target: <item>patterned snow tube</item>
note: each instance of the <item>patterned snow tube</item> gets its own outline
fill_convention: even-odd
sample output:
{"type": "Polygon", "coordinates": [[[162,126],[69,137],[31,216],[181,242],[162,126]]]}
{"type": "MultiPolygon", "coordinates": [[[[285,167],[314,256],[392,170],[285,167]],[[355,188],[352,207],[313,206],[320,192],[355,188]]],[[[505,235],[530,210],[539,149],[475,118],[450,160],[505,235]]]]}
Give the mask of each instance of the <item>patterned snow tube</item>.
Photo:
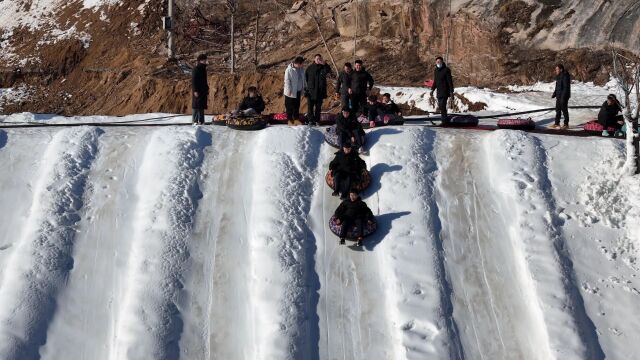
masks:
{"type": "Polygon", "coordinates": [[[455,115],[449,118],[449,122],[446,124],[442,124],[442,126],[451,127],[477,127],[479,123],[479,119],[475,116],[471,115],[455,115]]]}
{"type": "MultiPolygon", "coordinates": [[[[603,125],[598,122],[595,120],[588,122],[584,125],[584,130],[585,132],[594,133],[598,133],[598,134],[602,133],[604,129],[603,125]]],[[[613,127],[609,127],[608,126],[607,131],[611,133],[616,133],[617,129],[613,127]]]]}
{"type": "MultiPolygon", "coordinates": [[[[375,127],[390,125],[403,125],[404,121],[403,117],[393,114],[385,114],[383,115],[378,115],[375,120],[375,127]]],[[[363,115],[358,116],[358,120],[364,129],[370,128],[370,123],[369,118],[363,115]]]]}
{"type": "Polygon", "coordinates": [[[319,125],[334,125],[336,122],[338,114],[326,113],[321,113],[321,117],[319,123],[319,125]]]}
{"type": "MultiPolygon", "coordinates": [[[[368,222],[364,222],[362,237],[366,237],[374,233],[377,229],[377,222],[375,217],[370,225],[368,222]]],[[[343,225],[337,225],[335,215],[332,215],[329,221],[329,228],[336,236],[340,236],[340,232],[343,225]]],[[[348,230],[345,237],[350,240],[356,240],[357,236],[356,232],[357,230],[355,226],[348,230]]]]}
{"type": "MultiPolygon", "coordinates": [[[[336,132],[336,125],[329,126],[331,127],[326,128],[325,135],[325,141],[331,146],[335,148],[339,148],[339,141],[338,136],[336,132]]],[[[365,145],[367,140],[367,139],[365,135],[363,142],[365,145]]]]}
{"type": "MultiPolygon", "coordinates": [[[[268,116],[268,122],[271,124],[276,124],[287,125],[288,123],[287,114],[285,113],[276,113],[268,116]]],[[[299,118],[300,122],[305,123],[305,116],[301,113],[299,118]]]]}
{"type": "MultiPolygon", "coordinates": [[[[363,169],[361,175],[361,181],[352,185],[352,187],[359,192],[360,192],[368,188],[371,182],[371,177],[369,172],[367,169],[363,169]]],[[[325,177],[326,183],[331,189],[335,190],[334,178],[331,174],[331,171],[328,171],[325,177]]]]}
{"type": "Polygon", "coordinates": [[[499,119],[497,123],[498,128],[505,129],[530,130],[537,128],[535,122],[530,118],[525,119],[519,118],[512,118],[508,119],[499,119]]]}
{"type": "Polygon", "coordinates": [[[212,123],[214,125],[221,126],[225,126],[227,125],[226,122],[228,118],[228,115],[222,114],[217,115],[213,116],[212,123]]]}
{"type": "Polygon", "coordinates": [[[258,116],[254,117],[245,117],[231,118],[227,119],[227,126],[233,129],[240,130],[252,131],[264,129],[267,125],[267,119],[262,116],[258,116]]]}

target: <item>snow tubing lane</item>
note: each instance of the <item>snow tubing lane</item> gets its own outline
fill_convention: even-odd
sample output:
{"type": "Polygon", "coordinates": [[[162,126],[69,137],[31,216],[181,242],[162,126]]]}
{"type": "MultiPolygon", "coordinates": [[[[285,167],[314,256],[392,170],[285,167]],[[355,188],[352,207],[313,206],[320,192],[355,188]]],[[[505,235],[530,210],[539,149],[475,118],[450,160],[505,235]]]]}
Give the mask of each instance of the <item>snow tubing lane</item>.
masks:
{"type": "MultiPolygon", "coordinates": [[[[374,216],[372,224],[364,223],[362,237],[366,237],[374,233],[377,229],[377,222],[374,216]]],[[[342,226],[337,224],[335,215],[332,215],[329,221],[329,228],[335,235],[339,237],[342,226]]],[[[346,234],[346,239],[354,241],[356,240],[357,236],[355,232],[357,231],[355,226],[348,230],[346,234]]]]}
{"type": "MultiPolygon", "coordinates": [[[[586,123],[583,128],[585,132],[594,133],[602,133],[604,129],[604,126],[596,121],[597,120],[593,120],[586,123]]],[[[614,127],[609,127],[608,126],[607,131],[611,133],[615,133],[617,131],[614,127]]]]}
{"type": "Polygon", "coordinates": [[[227,119],[226,123],[228,127],[236,130],[253,131],[264,129],[267,125],[267,120],[262,116],[255,116],[257,117],[237,118],[233,118],[227,119]]]}
{"type": "Polygon", "coordinates": [[[478,117],[471,115],[453,115],[449,120],[449,124],[442,124],[443,127],[477,127],[479,123],[478,117]]]}
{"type": "MultiPolygon", "coordinates": [[[[363,169],[361,175],[361,181],[352,185],[352,187],[359,192],[360,192],[368,188],[371,182],[371,178],[370,174],[367,169],[363,169]]],[[[335,190],[334,178],[332,177],[330,169],[325,176],[325,180],[327,184],[331,189],[335,190]]]]}
{"type": "Polygon", "coordinates": [[[498,128],[505,129],[528,130],[532,130],[536,128],[535,122],[530,118],[525,119],[519,118],[508,118],[504,119],[499,119],[497,123],[498,128]]]}
{"type": "MultiPolygon", "coordinates": [[[[326,129],[325,136],[325,141],[331,146],[335,148],[339,148],[338,141],[338,136],[336,132],[336,125],[332,125],[326,129]]],[[[366,144],[367,140],[366,134],[363,141],[363,144],[366,144]]]]}

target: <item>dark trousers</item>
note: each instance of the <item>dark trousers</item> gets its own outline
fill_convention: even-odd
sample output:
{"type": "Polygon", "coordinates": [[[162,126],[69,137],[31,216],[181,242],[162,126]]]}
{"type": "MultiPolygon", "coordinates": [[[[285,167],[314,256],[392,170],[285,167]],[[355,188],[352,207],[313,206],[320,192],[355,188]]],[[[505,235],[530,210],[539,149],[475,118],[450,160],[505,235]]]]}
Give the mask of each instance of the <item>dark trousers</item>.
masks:
{"type": "Polygon", "coordinates": [[[569,99],[563,99],[557,98],[556,101],[556,110],[555,125],[560,125],[561,114],[562,115],[564,116],[564,125],[568,126],[569,122],[569,120],[568,103],[569,99]]]}
{"type": "Polygon", "coordinates": [[[598,121],[606,130],[608,127],[612,127],[616,129],[620,129],[623,125],[619,124],[618,121],[623,121],[624,119],[623,115],[618,115],[612,118],[608,118],[598,119],[598,121]]]}
{"type": "Polygon", "coordinates": [[[193,108],[192,122],[195,124],[204,124],[205,122],[205,120],[204,109],[200,108],[193,108]]]}
{"type": "Polygon", "coordinates": [[[285,107],[288,121],[289,120],[299,120],[300,117],[299,112],[300,104],[301,92],[297,92],[297,94],[296,98],[292,98],[285,96],[285,107]]]}
{"type": "Polygon", "coordinates": [[[362,94],[357,94],[353,93],[351,98],[352,104],[352,111],[358,112],[361,114],[367,115],[367,97],[366,93],[362,94]]]}
{"type": "Polygon", "coordinates": [[[357,238],[358,237],[362,236],[363,232],[363,219],[359,218],[354,219],[346,217],[343,219],[341,219],[342,224],[341,225],[340,237],[342,238],[346,237],[347,232],[351,227],[356,226],[357,230],[355,234],[357,238]]]}
{"type": "Polygon", "coordinates": [[[448,97],[439,97],[437,98],[438,102],[438,107],[440,111],[441,117],[441,119],[443,123],[447,123],[449,122],[447,110],[448,97]]]}
{"type": "Polygon", "coordinates": [[[358,181],[356,177],[350,174],[338,171],[334,171],[334,184],[335,190],[341,194],[346,196],[349,192],[354,181],[358,181]]]}
{"type": "Polygon", "coordinates": [[[323,103],[323,99],[314,99],[308,98],[308,109],[307,114],[308,118],[308,122],[312,124],[316,123],[320,121],[322,104],[323,103]]]}
{"type": "Polygon", "coordinates": [[[356,150],[361,147],[363,143],[363,139],[357,132],[357,131],[352,132],[354,133],[341,132],[338,136],[338,144],[340,148],[346,143],[350,143],[356,150]],[[351,136],[355,138],[355,142],[354,144],[351,140],[351,136]]]}
{"type": "Polygon", "coordinates": [[[345,92],[340,94],[341,103],[341,107],[347,107],[352,108],[351,100],[351,96],[347,93],[349,92],[345,92]]]}

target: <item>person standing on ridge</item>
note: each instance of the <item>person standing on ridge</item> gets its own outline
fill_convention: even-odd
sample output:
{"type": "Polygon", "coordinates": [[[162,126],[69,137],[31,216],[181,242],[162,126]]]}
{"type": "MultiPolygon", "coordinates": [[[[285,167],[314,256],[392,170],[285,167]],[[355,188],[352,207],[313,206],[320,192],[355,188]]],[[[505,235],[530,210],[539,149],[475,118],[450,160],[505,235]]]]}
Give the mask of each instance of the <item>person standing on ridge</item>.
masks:
{"type": "Polygon", "coordinates": [[[434,92],[437,90],[438,107],[440,110],[442,120],[442,124],[447,124],[449,121],[447,111],[447,105],[449,97],[453,98],[454,90],[451,71],[446,65],[442,57],[438,56],[436,59],[436,67],[434,71],[433,85],[429,96],[433,97],[434,92]]]}
{"type": "Polygon", "coordinates": [[[569,119],[568,104],[571,94],[570,88],[571,84],[571,79],[570,75],[563,64],[557,64],[555,67],[556,80],[555,87],[552,97],[556,99],[556,113],[555,122],[552,128],[556,129],[560,128],[564,130],[568,128],[569,124],[569,119]],[[560,127],[560,120],[562,114],[564,117],[564,124],[560,127]]]}
{"type": "Polygon", "coordinates": [[[303,66],[304,62],[304,57],[299,56],[294,59],[293,63],[289,64],[285,71],[284,84],[285,107],[287,116],[288,123],[289,125],[300,124],[300,119],[299,112],[301,95],[304,88],[304,70],[303,66]]]}
{"type": "Polygon", "coordinates": [[[352,107],[351,102],[351,95],[352,91],[351,86],[351,75],[353,71],[351,63],[348,62],[344,64],[343,70],[338,76],[336,87],[336,94],[340,97],[341,103],[341,107],[352,107]]]}
{"type": "Polygon", "coordinates": [[[193,111],[192,122],[195,125],[203,125],[205,122],[205,117],[204,112],[207,107],[208,102],[209,88],[207,80],[207,58],[206,54],[200,54],[197,58],[197,63],[192,72],[192,113],[193,111]]]}
{"type": "Polygon", "coordinates": [[[327,77],[332,73],[331,68],[322,57],[319,53],[314,56],[314,63],[307,67],[305,74],[305,96],[307,97],[308,107],[307,113],[309,125],[312,126],[316,125],[320,120],[322,104],[327,97],[327,77]]]}
{"type": "Polygon", "coordinates": [[[355,60],[355,71],[352,72],[351,77],[351,92],[352,104],[351,109],[355,112],[362,114],[367,115],[367,93],[373,88],[374,80],[370,73],[365,70],[362,60],[355,60]]]}

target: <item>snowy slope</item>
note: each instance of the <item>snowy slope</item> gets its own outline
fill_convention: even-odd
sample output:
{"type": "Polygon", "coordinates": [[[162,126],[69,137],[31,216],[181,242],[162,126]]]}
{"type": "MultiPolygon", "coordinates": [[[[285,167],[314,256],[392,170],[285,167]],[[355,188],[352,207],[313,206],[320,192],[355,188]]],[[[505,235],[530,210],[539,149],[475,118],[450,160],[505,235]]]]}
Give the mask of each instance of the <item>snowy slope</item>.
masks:
{"type": "Polygon", "coordinates": [[[459,359],[633,359],[639,350],[636,339],[640,329],[632,315],[640,304],[638,265],[640,200],[628,191],[640,188],[639,178],[620,178],[622,141],[527,134],[513,131],[479,132],[407,126],[369,130],[370,155],[365,158],[374,180],[363,196],[377,217],[380,227],[360,251],[341,245],[325,225],[338,204],[323,181],[334,150],[323,142],[322,129],[271,127],[259,132],[240,132],[218,127],[112,128],[89,127],[0,130],[0,215],[0,359],[21,359],[459,359]]]}

